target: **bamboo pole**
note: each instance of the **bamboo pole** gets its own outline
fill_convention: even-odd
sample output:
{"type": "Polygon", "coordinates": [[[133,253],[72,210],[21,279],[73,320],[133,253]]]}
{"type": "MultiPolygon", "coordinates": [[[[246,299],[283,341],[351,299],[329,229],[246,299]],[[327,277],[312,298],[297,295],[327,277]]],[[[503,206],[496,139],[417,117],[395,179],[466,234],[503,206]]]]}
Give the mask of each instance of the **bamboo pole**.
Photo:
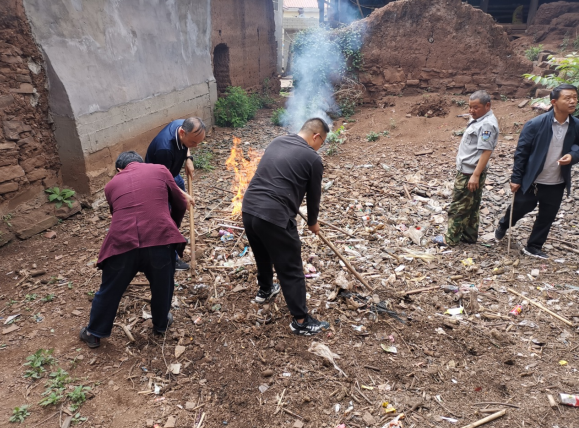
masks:
{"type": "Polygon", "coordinates": [[[475,428],[499,418],[505,415],[506,413],[506,409],[504,409],[496,413],[490,415],[486,417],[463,427],[461,428],[475,428]]]}
{"type": "MultiPolygon", "coordinates": [[[[355,269],[346,258],[343,257],[339,251],[324,235],[321,231],[318,234],[319,238],[327,245],[346,266],[349,271],[357,278],[360,283],[370,291],[375,291],[375,289],[370,286],[366,281],[355,269]]],[[[298,210],[298,214],[307,222],[307,218],[298,210]]]]}
{"type": "Polygon", "coordinates": [[[507,288],[508,291],[528,301],[533,305],[548,313],[554,317],[560,320],[568,325],[574,328],[574,324],[570,321],[546,308],[541,304],[525,296],[510,288],[507,288]]]}
{"type": "MultiPolygon", "coordinates": [[[[190,228],[190,238],[191,260],[190,267],[193,272],[196,268],[196,255],[195,253],[196,249],[195,240],[194,217],[194,208],[192,205],[189,212],[190,228]]],[[[188,186],[188,191],[190,196],[193,197],[193,192],[192,181],[191,177],[187,174],[188,186]]]]}

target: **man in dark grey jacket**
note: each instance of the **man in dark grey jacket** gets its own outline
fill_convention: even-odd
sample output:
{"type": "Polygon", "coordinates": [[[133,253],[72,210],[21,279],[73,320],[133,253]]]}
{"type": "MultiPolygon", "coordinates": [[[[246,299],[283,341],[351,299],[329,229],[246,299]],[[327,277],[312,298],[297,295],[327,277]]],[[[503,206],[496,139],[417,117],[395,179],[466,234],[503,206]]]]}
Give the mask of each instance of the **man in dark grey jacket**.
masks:
{"type": "MultiPolygon", "coordinates": [[[[554,109],[527,122],[521,132],[515,153],[513,170],[510,187],[515,196],[513,207],[513,225],[525,215],[532,211],[539,203],[539,211],[530,236],[523,250],[523,254],[544,259],[549,258],[542,249],[559,209],[565,189],[569,195],[571,183],[571,165],[579,163],[579,120],[572,116],[577,106],[577,89],[574,85],[564,84],[557,87],[549,95],[554,109]]],[[[511,208],[510,206],[495,231],[495,237],[498,241],[504,237],[508,228],[511,208]]]]}

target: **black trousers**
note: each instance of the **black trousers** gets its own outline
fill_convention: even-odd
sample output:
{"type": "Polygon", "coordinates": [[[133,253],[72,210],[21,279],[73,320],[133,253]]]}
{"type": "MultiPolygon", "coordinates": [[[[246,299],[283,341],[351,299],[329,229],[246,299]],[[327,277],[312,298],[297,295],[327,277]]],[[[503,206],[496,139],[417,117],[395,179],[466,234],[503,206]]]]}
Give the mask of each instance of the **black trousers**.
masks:
{"type": "Polygon", "coordinates": [[[276,271],[282,291],[291,315],[298,319],[304,318],[307,314],[305,278],[301,256],[301,242],[295,225],[290,221],[285,229],[249,214],[243,212],[242,217],[246,235],[255,257],[258,273],[258,286],[267,293],[273,285],[273,265],[276,271]]]}
{"type": "MultiPolygon", "coordinates": [[[[516,193],[514,204],[512,224],[514,225],[527,214],[534,210],[538,203],[539,205],[538,214],[527,242],[527,246],[541,249],[547,238],[552,224],[555,220],[562,201],[565,189],[565,183],[554,185],[533,184],[529,190],[524,194],[520,188],[516,193]]],[[[499,226],[503,229],[508,229],[511,208],[510,205],[504,216],[499,220],[499,226]]]]}
{"type": "Polygon", "coordinates": [[[100,290],[95,294],[92,305],[89,324],[87,329],[89,333],[97,337],[109,337],[121,298],[132,280],[139,271],[144,273],[150,284],[151,294],[151,310],[154,329],[160,332],[167,330],[167,319],[172,300],[174,288],[175,256],[175,244],[138,248],[109,258],[104,261],[102,268],[103,272],[100,290]]]}

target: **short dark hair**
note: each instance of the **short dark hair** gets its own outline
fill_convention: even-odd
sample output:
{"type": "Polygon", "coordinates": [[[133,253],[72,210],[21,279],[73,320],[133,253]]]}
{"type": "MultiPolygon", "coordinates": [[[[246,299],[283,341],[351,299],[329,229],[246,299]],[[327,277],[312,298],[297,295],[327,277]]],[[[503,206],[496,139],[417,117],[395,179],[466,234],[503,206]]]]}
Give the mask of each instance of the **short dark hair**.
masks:
{"type": "Polygon", "coordinates": [[[128,151],[126,152],[122,152],[118,157],[115,164],[116,168],[121,170],[126,168],[130,163],[135,162],[142,163],[144,162],[141,156],[137,152],[133,151],[128,151]]]}
{"type": "Polygon", "coordinates": [[[322,131],[327,134],[331,131],[327,123],[322,119],[318,117],[314,117],[307,120],[302,127],[300,131],[308,131],[314,133],[322,133],[322,131]]]}
{"type": "Polygon", "coordinates": [[[485,105],[491,102],[491,98],[489,94],[484,90],[479,90],[471,94],[471,95],[469,99],[472,101],[478,100],[481,104],[485,105]]]}
{"type": "Polygon", "coordinates": [[[181,126],[181,127],[186,134],[193,132],[196,134],[200,134],[201,132],[206,133],[206,126],[201,118],[195,117],[190,117],[185,120],[181,126]]]}
{"type": "Polygon", "coordinates": [[[574,90],[577,94],[578,90],[577,87],[573,85],[569,84],[561,84],[553,89],[550,94],[550,99],[553,100],[553,99],[557,100],[563,90],[574,90]]]}

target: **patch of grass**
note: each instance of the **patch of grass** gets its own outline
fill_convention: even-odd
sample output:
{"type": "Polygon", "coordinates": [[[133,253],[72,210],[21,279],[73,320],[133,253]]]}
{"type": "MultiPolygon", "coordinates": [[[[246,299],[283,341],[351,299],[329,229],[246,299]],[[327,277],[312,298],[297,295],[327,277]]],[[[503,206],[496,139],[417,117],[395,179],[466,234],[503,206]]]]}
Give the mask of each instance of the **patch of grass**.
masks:
{"type": "Polygon", "coordinates": [[[460,99],[452,99],[451,102],[455,104],[459,107],[464,108],[467,104],[468,103],[464,100],[460,99]]]}
{"type": "Polygon", "coordinates": [[[49,194],[48,199],[51,202],[55,202],[57,210],[65,203],[69,208],[72,208],[72,201],[69,199],[75,195],[75,191],[68,189],[64,189],[60,190],[57,186],[52,188],[45,189],[45,192],[49,194]]]}
{"type": "Polygon", "coordinates": [[[75,412],[86,400],[86,393],[92,389],[90,387],[81,385],[77,385],[71,392],[66,395],[71,400],[72,404],[71,409],[75,412]]]}
{"type": "Polygon", "coordinates": [[[49,406],[50,405],[54,405],[58,404],[62,400],[63,396],[62,394],[55,390],[47,390],[46,392],[41,395],[46,395],[38,404],[43,407],[49,406]]]}
{"type": "Polygon", "coordinates": [[[386,130],[381,133],[381,134],[386,137],[388,137],[390,133],[388,130],[386,130]]]}
{"type": "Polygon", "coordinates": [[[373,142],[378,140],[380,136],[381,135],[377,133],[373,131],[366,135],[366,140],[369,142],[373,142]]]}
{"type": "Polygon", "coordinates": [[[44,366],[54,364],[55,361],[53,357],[52,358],[53,349],[48,350],[40,349],[31,355],[26,358],[27,362],[23,365],[29,367],[29,369],[25,371],[24,376],[26,378],[39,379],[45,371],[44,366]]]}
{"type": "Polygon", "coordinates": [[[282,121],[284,116],[286,112],[286,108],[279,108],[275,110],[274,111],[271,118],[271,120],[272,124],[276,126],[283,126],[283,122],[282,121]]]}
{"type": "Polygon", "coordinates": [[[204,147],[200,147],[192,154],[193,158],[193,164],[195,169],[199,169],[203,170],[210,171],[214,170],[215,168],[211,163],[214,157],[213,153],[208,148],[204,147]]]}
{"type": "Polygon", "coordinates": [[[13,409],[13,413],[9,420],[9,422],[14,423],[22,423],[30,414],[29,410],[28,412],[29,405],[20,405],[22,406],[18,406],[13,409]]]}
{"type": "Polygon", "coordinates": [[[540,52],[543,50],[543,45],[537,45],[539,46],[534,46],[530,47],[526,50],[525,51],[525,56],[531,61],[537,61],[539,57],[540,52]]]}

